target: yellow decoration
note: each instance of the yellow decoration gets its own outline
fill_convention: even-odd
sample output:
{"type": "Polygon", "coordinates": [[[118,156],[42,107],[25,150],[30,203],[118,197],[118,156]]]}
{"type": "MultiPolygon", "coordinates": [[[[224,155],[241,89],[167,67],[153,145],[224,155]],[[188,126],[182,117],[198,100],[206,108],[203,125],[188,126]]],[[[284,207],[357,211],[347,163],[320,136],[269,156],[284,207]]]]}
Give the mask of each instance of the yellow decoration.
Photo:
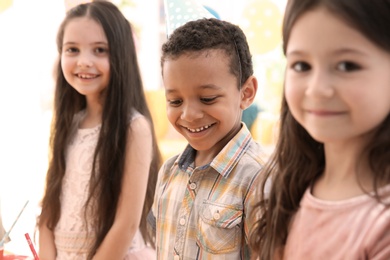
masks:
{"type": "Polygon", "coordinates": [[[249,44],[253,55],[262,54],[272,50],[278,46],[281,41],[281,32],[282,14],[279,8],[272,2],[268,0],[261,0],[259,1],[253,1],[248,4],[244,9],[243,15],[244,21],[241,26],[246,35],[249,44]]]}
{"type": "Polygon", "coordinates": [[[13,2],[13,0],[1,0],[0,3],[0,13],[4,11],[11,6],[12,6],[13,2]]]}
{"type": "Polygon", "coordinates": [[[251,131],[252,135],[253,138],[265,147],[273,147],[275,143],[277,138],[278,124],[279,117],[270,113],[265,112],[261,112],[254,122],[253,127],[251,131]]]}
{"type": "Polygon", "coordinates": [[[150,110],[155,129],[157,139],[161,139],[165,137],[168,131],[168,126],[169,124],[166,113],[166,104],[165,91],[164,89],[161,89],[157,90],[147,90],[145,94],[147,103],[150,110]]]}

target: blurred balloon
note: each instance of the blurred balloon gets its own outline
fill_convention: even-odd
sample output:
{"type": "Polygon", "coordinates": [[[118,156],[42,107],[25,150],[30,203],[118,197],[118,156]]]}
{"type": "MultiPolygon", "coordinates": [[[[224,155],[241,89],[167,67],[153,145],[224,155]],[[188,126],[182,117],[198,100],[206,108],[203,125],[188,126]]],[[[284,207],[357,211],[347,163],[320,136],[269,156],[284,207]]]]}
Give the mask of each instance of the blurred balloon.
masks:
{"type": "Polygon", "coordinates": [[[0,3],[0,13],[1,13],[11,6],[12,6],[13,2],[13,0],[1,0],[0,3]]]}
{"type": "Polygon", "coordinates": [[[267,52],[272,50],[278,46],[281,41],[281,32],[282,14],[279,8],[272,2],[268,0],[251,1],[244,9],[243,13],[244,21],[242,28],[246,35],[250,46],[251,46],[251,51],[254,55],[259,54],[263,54],[267,52]]]}
{"type": "Polygon", "coordinates": [[[216,19],[220,19],[220,16],[219,15],[215,10],[208,6],[204,5],[202,6],[213,15],[216,19]]]}
{"type": "Polygon", "coordinates": [[[166,25],[167,37],[177,28],[189,21],[205,18],[215,18],[205,7],[198,3],[194,0],[164,0],[164,4],[166,25]]]}

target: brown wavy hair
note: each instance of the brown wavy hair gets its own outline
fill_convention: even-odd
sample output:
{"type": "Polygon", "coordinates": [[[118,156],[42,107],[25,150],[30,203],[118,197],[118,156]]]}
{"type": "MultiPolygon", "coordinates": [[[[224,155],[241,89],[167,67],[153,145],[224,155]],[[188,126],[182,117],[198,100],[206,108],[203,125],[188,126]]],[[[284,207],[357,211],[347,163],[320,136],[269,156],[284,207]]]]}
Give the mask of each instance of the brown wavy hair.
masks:
{"type": "Polygon", "coordinates": [[[50,230],[54,229],[59,220],[61,214],[60,197],[66,167],[65,158],[65,151],[72,135],[72,122],[75,114],[86,108],[86,98],[71,87],[64,77],[61,67],[61,56],[64,32],[67,25],[71,20],[81,17],[89,17],[101,25],[107,38],[109,47],[110,79],[105,94],[105,102],[103,108],[101,129],[93,159],[93,165],[89,192],[86,206],[96,205],[94,214],[98,217],[95,228],[96,240],[89,254],[89,259],[93,256],[114,222],[119,197],[121,193],[121,184],[123,180],[127,137],[129,129],[129,121],[135,110],[139,112],[146,117],[150,124],[153,138],[153,155],[150,169],[145,201],[143,209],[140,227],[145,241],[154,245],[154,236],[147,228],[146,217],[153,203],[157,174],[162,161],[156,140],[153,123],[146,101],[137,60],[131,25],[118,8],[109,1],[97,0],[90,3],[78,5],[69,11],[59,28],[57,36],[58,58],[55,75],[56,81],[54,104],[54,110],[50,138],[50,155],[46,181],[45,193],[42,202],[42,210],[38,220],[38,226],[46,225],[50,230]]]}
{"type": "MultiPolygon", "coordinates": [[[[281,109],[279,131],[279,137],[273,154],[265,166],[263,171],[267,179],[271,180],[271,189],[269,193],[265,192],[265,182],[261,185],[262,199],[259,205],[260,217],[251,234],[250,243],[253,250],[261,260],[268,260],[280,257],[288,235],[288,230],[292,217],[298,210],[300,201],[305,191],[323,172],[325,165],[324,149],[323,144],[313,139],[309,134],[293,117],[283,94],[281,109]]],[[[285,54],[292,27],[298,18],[306,12],[320,6],[326,8],[360,32],[380,48],[390,53],[390,31],[387,27],[390,23],[390,0],[377,1],[357,0],[288,0],[283,23],[283,49],[285,54]]],[[[377,188],[384,183],[390,183],[390,135],[390,114],[376,130],[374,137],[365,149],[367,153],[371,169],[375,172],[374,181],[375,196],[380,203],[381,201],[377,188]]]]}

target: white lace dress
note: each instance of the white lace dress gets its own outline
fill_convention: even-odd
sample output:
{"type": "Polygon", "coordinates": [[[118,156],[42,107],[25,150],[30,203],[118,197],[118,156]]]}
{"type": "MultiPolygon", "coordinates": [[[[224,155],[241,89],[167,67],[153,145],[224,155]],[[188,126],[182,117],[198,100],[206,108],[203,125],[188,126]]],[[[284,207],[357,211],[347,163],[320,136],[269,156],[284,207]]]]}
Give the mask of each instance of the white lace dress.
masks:
{"type": "MultiPolygon", "coordinates": [[[[87,237],[87,228],[83,219],[84,213],[84,207],[88,194],[89,181],[91,174],[93,155],[97,142],[100,129],[100,125],[93,128],[87,129],[76,129],[73,139],[68,147],[66,158],[66,170],[63,183],[61,198],[61,216],[57,225],[54,231],[55,241],[57,252],[57,260],[65,260],[86,259],[88,253],[88,249],[94,241],[94,237],[90,233],[87,237]]],[[[140,232],[138,231],[134,238],[131,246],[125,259],[155,259],[155,252],[151,248],[145,247],[144,241],[140,232]]],[[[75,118],[75,124],[77,127],[84,113],[79,113],[75,118]]],[[[94,230],[91,221],[87,221],[88,231],[94,230]]],[[[137,117],[142,115],[136,114],[137,117]]],[[[87,217],[92,219],[92,216],[87,217]]]]}

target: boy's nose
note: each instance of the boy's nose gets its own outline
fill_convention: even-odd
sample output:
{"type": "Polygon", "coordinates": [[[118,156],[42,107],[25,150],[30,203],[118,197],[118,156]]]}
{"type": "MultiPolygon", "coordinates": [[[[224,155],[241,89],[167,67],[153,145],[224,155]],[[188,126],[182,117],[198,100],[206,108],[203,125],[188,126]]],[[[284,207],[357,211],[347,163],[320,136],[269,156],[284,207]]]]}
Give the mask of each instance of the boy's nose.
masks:
{"type": "Polygon", "coordinates": [[[187,122],[191,122],[201,118],[203,117],[203,113],[199,105],[192,103],[186,103],[188,104],[184,104],[182,108],[181,119],[187,121],[187,122]]]}

